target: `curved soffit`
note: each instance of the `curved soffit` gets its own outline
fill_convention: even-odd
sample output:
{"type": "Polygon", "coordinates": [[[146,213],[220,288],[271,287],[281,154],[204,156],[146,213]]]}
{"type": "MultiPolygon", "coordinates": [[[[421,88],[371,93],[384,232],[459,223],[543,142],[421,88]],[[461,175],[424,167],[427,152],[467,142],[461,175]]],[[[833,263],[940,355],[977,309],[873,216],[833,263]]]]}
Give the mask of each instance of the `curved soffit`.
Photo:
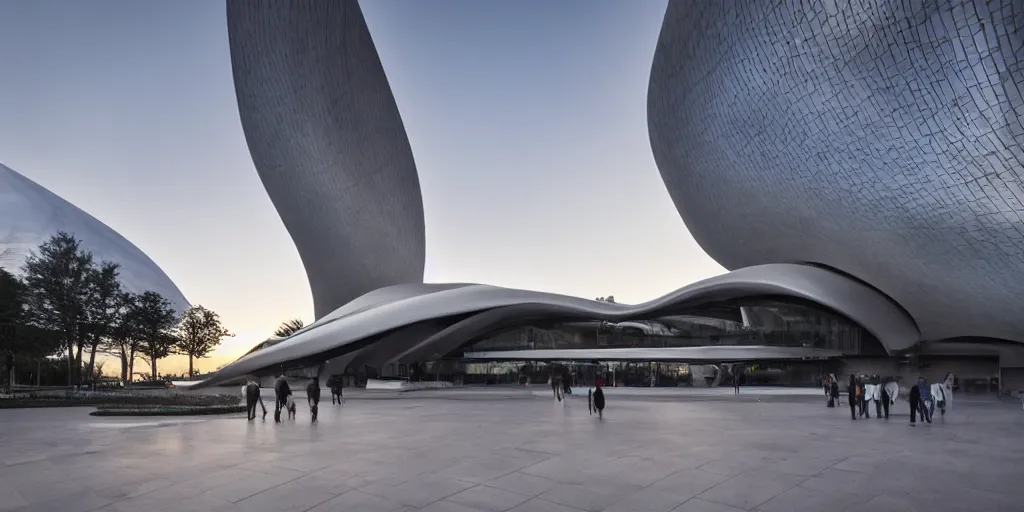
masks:
{"type": "Polygon", "coordinates": [[[400,283],[423,282],[425,248],[423,208],[417,171],[402,120],[357,0],[280,2],[244,0],[227,0],[227,19],[230,53],[241,122],[257,172],[299,252],[310,284],[317,319],[371,290],[400,283]]]}
{"type": "Polygon", "coordinates": [[[365,348],[365,340],[401,328],[428,321],[439,321],[436,328],[441,331],[444,319],[477,313],[446,329],[453,339],[435,335],[416,345],[396,341],[394,354],[384,360],[437,351],[432,346],[456,348],[460,340],[468,340],[503,323],[520,321],[523,316],[533,318],[550,317],[618,321],[660,316],[709,303],[738,298],[758,296],[789,296],[814,302],[840,313],[866,328],[890,351],[911,347],[920,338],[914,323],[887,298],[865,285],[822,269],[800,265],[774,264],[746,268],[695,283],[657,299],[635,306],[602,302],[554,294],[481,285],[398,285],[372,293],[383,301],[375,306],[365,300],[357,312],[314,323],[310,327],[275,345],[249,355],[223,368],[204,382],[208,385],[294,361],[314,359],[324,353],[336,357],[343,354],[349,345],[353,351],[365,348]],[[404,293],[405,288],[416,290],[416,295],[404,293]]]}
{"type": "Polygon", "coordinates": [[[19,276],[26,257],[41,244],[59,231],[70,233],[80,240],[82,248],[92,252],[95,262],[110,261],[120,264],[119,278],[125,289],[134,293],[154,291],[168,299],[178,314],[184,312],[190,305],[179,289],[154,261],[129,241],[99,220],[38,184],[0,163],[0,266],[19,276]]]}
{"type": "Polygon", "coordinates": [[[1024,3],[1013,0],[939,0],[928,2],[865,0],[856,7],[835,8],[836,2],[723,2],[711,0],[670,0],[652,63],[648,95],[648,125],[653,154],[669,193],[692,235],[712,257],[729,269],[768,263],[814,261],[842,270],[882,290],[913,314],[926,340],[976,335],[1024,341],[1024,324],[1018,320],[1024,294],[1024,120],[1024,52],[1024,3]]]}

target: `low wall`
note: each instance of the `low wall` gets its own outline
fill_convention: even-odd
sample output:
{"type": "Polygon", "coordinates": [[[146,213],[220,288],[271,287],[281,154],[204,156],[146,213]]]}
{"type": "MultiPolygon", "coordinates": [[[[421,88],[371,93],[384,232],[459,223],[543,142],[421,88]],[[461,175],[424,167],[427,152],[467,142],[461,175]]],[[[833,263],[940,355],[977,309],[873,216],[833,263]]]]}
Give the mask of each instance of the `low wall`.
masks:
{"type": "Polygon", "coordinates": [[[425,389],[436,389],[453,387],[453,383],[446,381],[435,381],[413,382],[398,380],[390,380],[368,379],[366,385],[367,390],[409,391],[425,389]]]}

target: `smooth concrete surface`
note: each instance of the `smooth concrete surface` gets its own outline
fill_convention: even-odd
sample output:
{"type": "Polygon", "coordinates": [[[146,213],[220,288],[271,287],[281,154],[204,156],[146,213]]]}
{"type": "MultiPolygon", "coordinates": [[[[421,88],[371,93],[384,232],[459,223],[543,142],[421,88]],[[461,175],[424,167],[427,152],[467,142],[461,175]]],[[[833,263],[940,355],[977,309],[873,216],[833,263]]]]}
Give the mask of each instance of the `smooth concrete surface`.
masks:
{"type": "Polygon", "coordinates": [[[519,397],[495,395],[486,400],[442,400],[425,396],[395,400],[352,400],[339,407],[322,401],[319,422],[311,425],[306,403],[300,399],[297,421],[246,421],[241,415],[217,418],[94,418],[84,409],[0,410],[0,510],[140,511],[450,511],[574,512],[579,511],[679,512],[712,511],[992,511],[1021,509],[1024,448],[1019,435],[1024,416],[1018,404],[966,403],[931,425],[907,426],[906,405],[900,402],[891,420],[850,420],[847,409],[827,409],[818,398],[761,394],[760,402],[719,395],[713,399],[654,400],[610,393],[604,421],[588,414],[585,396],[573,396],[565,403],[530,395],[519,397]]]}

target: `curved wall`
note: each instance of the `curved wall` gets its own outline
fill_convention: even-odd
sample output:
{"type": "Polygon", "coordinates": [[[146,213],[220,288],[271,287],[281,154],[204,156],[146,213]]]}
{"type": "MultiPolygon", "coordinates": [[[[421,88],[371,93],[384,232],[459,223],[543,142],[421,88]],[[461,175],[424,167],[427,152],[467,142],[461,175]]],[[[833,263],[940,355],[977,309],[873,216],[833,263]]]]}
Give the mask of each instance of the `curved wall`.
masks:
{"type": "Polygon", "coordinates": [[[282,2],[243,0],[227,0],[227,22],[233,72],[241,122],[257,172],[298,249],[310,283],[317,319],[373,289],[400,283],[423,282],[425,243],[422,199],[412,152],[394,99],[358,3],[354,0],[328,1],[301,0],[282,2]]]}
{"type": "Polygon", "coordinates": [[[41,244],[59,231],[64,231],[80,239],[82,248],[92,252],[96,263],[105,260],[120,263],[119,279],[126,290],[136,293],[155,291],[170,300],[177,313],[181,314],[189,307],[189,303],[167,275],[143,252],[112,229],[82,210],[41,186],[0,163],[0,266],[20,276],[25,258],[41,244]]]}
{"type": "Polygon", "coordinates": [[[926,339],[983,336],[1024,341],[1024,323],[1017,319],[1024,304],[1024,162],[1024,4],[1014,0],[908,2],[877,0],[858,2],[722,2],[710,0],[670,0],[654,57],[648,95],[649,132],[655,159],[675,205],[697,241],[715,259],[731,270],[758,264],[813,261],[839,269],[880,289],[911,312],[926,339]]]}

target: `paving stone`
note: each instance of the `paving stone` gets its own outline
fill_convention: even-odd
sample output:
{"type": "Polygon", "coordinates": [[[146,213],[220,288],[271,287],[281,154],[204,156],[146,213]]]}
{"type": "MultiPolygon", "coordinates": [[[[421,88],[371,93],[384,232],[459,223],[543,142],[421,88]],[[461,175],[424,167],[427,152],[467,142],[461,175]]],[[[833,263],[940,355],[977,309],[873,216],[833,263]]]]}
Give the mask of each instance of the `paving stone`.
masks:
{"type": "Polygon", "coordinates": [[[362,492],[358,490],[352,490],[325,502],[310,509],[309,512],[346,512],[350,511],[371,512],[395,512],[404,508],[401,504],[387,499],[362,492]]]}
{"type": "Polygon", "coordinates": [[[769,500],[803,481],[805,477],[767,471],[751,471],[737,476],[698,495],[701,499],[717,502],[744,509],[751,509],[769,500]]]}
{"type": "Polygon", "coordinates": [[[631,489],[623,488],[612,490],[597,486],[591,487],[578,484],[561,484],[553,489],[540,495],[539,498],[583,510],[592,511],[600,511],[638,490],[635,487],[631,489]]]}
{"type": "Polygon", "coordinates": [[[498,512],[510,509],[532,498],[532,496],[525,495],[488,486],[480,485],[458,493],[447,498],[445,500],[476,509],[486,511],[498,512]]]}
{"type": "Polygon", "coordinates": [[[719,503],[703,500],[699,498],[693,498],[672,511],[673,512],[745,512],[745,509],[742,509],[719,503]]]}
{"type": "Polygon", "coordinates": [[[652,488],[646,488],[635,492],[627,496],[623,499],[604,509],[603,512],[633,512],[637,511],[654,512],[669,512],[677,507],[689,498],[676,493],[652,488]]]}
{"type": "Polygon", "coordinates": [[[508,511],[509,512],[582,512],[581,509],[574,508],[537,498],[534,498],[508,511]]]}
{"type": "Polygon", "coordinates": [[[487,482],[485,485],[518,493],[529,496],[536,496],[554,488],[560,484],[559,482],[542,477],[526,474],[519,472],[515,472],[487,482]]]}
{"type": "Polygon", "coordinates": [[[249,497],[237,502],[238,507],[255,512],[303,512],[335,497],[335,495],[309,488],[293,482],[289,482],[272,488],[249,497]]]}

